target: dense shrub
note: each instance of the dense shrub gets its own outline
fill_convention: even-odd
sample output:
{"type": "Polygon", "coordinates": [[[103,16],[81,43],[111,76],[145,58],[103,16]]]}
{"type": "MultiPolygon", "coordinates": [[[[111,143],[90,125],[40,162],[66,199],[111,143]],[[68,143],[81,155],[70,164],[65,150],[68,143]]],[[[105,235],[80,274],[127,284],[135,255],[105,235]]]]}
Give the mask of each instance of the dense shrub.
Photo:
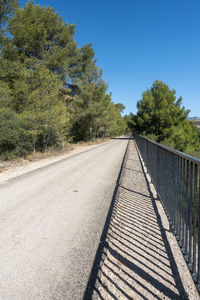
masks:
{"type": "Polygon", "coordinates": [[[31,139],[27,134],[27,133],[24,129],[22,124],[17,114],[11,110],[9,109],[1,109],[0,112],[0,159],[2,160],[6,160],[13,159],[17,157],[21,157],[31,153],[32,149],[32,144],[31,139]]]}

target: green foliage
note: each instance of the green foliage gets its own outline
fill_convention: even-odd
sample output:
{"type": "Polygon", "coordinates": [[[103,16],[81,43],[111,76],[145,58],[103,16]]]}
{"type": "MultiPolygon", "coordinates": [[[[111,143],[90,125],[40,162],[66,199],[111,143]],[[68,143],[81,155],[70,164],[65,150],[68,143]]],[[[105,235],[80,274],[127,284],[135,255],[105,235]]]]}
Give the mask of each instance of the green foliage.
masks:
{"type": "Polygon", "coordinates": [[[137,133],[145,135],[149,137],[153,137],[157,141],[165,144],[181,151],[186,151],[197,148],[199,144],[196,130],[187,119],[189,111],[185,109],[182,105],[182,97],[176,99],[175,93],[176,94],[175,90],[170,90],[168,86],[161,81],[155,81],[151,89],[148,89],[143,93],[142,98],[137,104],[138,112],[135,118],[135,130],[137,133]]]}
{"type": "Polygon", "coordinates": [[[77,100],[74,104],[74,110],[72,114],[72,123],[71,134],[73,137],[74,141],[83,140],[89,140],[91,141],[97,138],[104,138],[117,135],[124,133],[125,129],[125,123],[120,113],[124,107],[121,103],[114,105],[111,100],[111,95],[106,94],[107,87],[104,81],[100,79],[100,81],[91,83],[86,85],[82,85],[79,96],[77,100]]]}
{"type": "Polygon", "coordinates": [[[198,149],[199,145],[199,142],[197,138],[197,134],[195,128],[186,120],[176,127],[171,127],[170,130],[167,135],[168,137],[161,142],[171,147],[187,153],[198,149]]]}
{"type": "Polygon", "coordinates": [[[16,9],[18,6],[18,1],[16,0],[1,0],[0,3],[0,25],[5,25],[1,23],[5,23],[16,9]]]}
{"type": "MultiPolygon", "coordinates": [[[[26,101],[31,89],[31,83],[33,76],[32,71],[27,69],[25,65],[25,64],[19,62],[17,59],[14,61],[11,59],[9,59],[2,57],[0,59],[0,80],[2,85],[7,86],[7,92],[9,92],[10,97],[9,101],[7,97],[6,103],[7,101],[11,107],[17,112],[21,112],[24,108],[24,104],[26,101]]],[[[4,101],[5,103],[5,98],[4,101]]]]}
{"type": "Polygon", "coordinates": [[[6,30],[6,26],[9,19],[13,14],[18,7],[18,0],[0,0],[0,52],[1,50],[3,41],[5,36],[6,30]]]}
{"type": "Polygon", "coordinates": [[[1,21],[1,28],[3,33],[3,24],[7,21],[7,34],[1,34],[0,47],[0,110],[2,115],[1,142],[1,156],[4,160],[23,155],[35,149],[43,151],[50,146],[61,146],[65,141],[92,140],[120,134],[125,130],[126,123],[121,116],[124,106],[120,103],[116,104],[112,103],[111,94],[107,94],[107,86],[101,78],[102,72],[96,64],[95,54],[91,44],[78,48],[74,40],[75,26],[67,23],[49,6],[45,7],[34,5],[33,1],[28,2],[25,7],[16,10],[17,1],[13,0],[0,2],[1,21]]]}
{"type": "Polygon", "coordinates": [[[96,82],[100,79],[102,72],[103,71],[99,71],[98,66],[97,68],[95,57],[95,53],[93,49],[91,44],[88,44],[79,49],[76,49],[75,55],[74,55],[71,63],[69,66],[69,75],[74,85],[75,84],[85,84],[89,83],[96,82]]]}
{"type": "Polygon", "coordinates": [[[12,92],[7,83],[0,80],[0,109],[6,107],[10,107],[12,104],[12,92]]]}
{"type": "Polygon", "coordinates": [[[129,133],[135,133],[136,123],[136,116],[132,113],[128,114],[130,115],[126,115],[124,116],[124,120],[126,123],[126,132],[129,133]]]}
{"type": "Polygon", "coordinates": [[[20,156],[24,156],[32,152],[32,145],[31,140],[24,128],[21,121],[20,120],[16,113],[9,109],[0,109],[0,159],[3,160],[13,159],[20,156]]]}
{"type": "Polygon", "coordinates": [[[34,5],[33,2],[28,2],[25,7],[17,11],[15,16],[12,17],[8,25],[9,32],[13,35],[13,45],[17,50],[21,60],[25,60],[28,67],[34,67],[35,63],[41,62],[51,71],[61,75],[63,78],[68,71],[69,66],[72,62],[75,54],[76,44],[73,38],[74,32],[74,26],[63,22],[62,18],[49,6],[47,7],[42,7],[39,5],[34,5]]]}
{"type": "Polygon", "coordinates": [[[37,66],[32,75],[33,79],[32,77],[30,92],[24,105],[23,110],[20,115],[30,135],[34,137],[35,145],[40,141],[41,149],[44,150],[50,145],[54,143],[61,143],[64,139],[65,136],[64,129],[67,120],[66,117],[66,107],[65,102],[62,96],[60,96],[60,88],[62,87],[62,83],[59,79],[57,75],[49,72],[49,70],[42,66],[37,66]]]}

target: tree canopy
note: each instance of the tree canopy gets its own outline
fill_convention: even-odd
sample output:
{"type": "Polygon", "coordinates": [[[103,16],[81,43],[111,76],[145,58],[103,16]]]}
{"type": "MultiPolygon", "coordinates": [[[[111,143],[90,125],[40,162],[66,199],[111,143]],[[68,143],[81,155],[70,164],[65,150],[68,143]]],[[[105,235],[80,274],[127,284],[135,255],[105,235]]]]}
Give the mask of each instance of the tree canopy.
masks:
{"type": "MultiPolygon", "coordinates": [[[[126,123],[121,115],[123,104],[113,104],[111,94],[107,93],[107,85],[102,78],[102,71],[97,67],[94,49],[90,43],[79,48],[74,38],[75,30],[75,25],[66,23],[50,6],[42,7],[31,1],[21,8],[17,7],[19,2],[12,0],[5,0],[0,3],[1,30],[0,51],[0,110],[6,109],[7,113],[2,112],[4,120],[1,135],[5,137],[11,136],[10,123],[5,121],[8,115],[12,120],[12,124],[17,123],[16,127],[28,137],[32,150],[44,150],[50,146],[61,146],[68,141],[91,140],[124,133],[126,123]]],[[[23,152],[24,143],[19,143],[22,151],[12,151],[13,155],[22,155],[31,149],[23,152]]],[[[6,147],[0,149],[5,152],[6,147]]],[[[9,157],[8,154],[1,157],[9,157]]]]}
{"type": "Polygon", "coordinates": [[[161,143],[166,144],[181,151],[186,151],[193,148],[198,148],[199,144],[196,128],[188,121],[189,110],[186,110],[182,103],[182,97],[176,98],[176,91],[168,87],[168,85],[161,81],[156,80],[153,84],[151,88],[146,90],[142,95],[142,99],[137,102],[137,106],[138,110],[137,115],[133,116],[133,114],[130,119],[132,123],[132,129],[136,132],[143,135],[148,136],[161,143]]]}
{"type": "Polygon", "coordinates": [[[1,0],[0,3],[0,24],[3,25],[4,25],[5,22],[8,21],[9,18],[14,12],[18,6],[18,0],[1,0]]]}

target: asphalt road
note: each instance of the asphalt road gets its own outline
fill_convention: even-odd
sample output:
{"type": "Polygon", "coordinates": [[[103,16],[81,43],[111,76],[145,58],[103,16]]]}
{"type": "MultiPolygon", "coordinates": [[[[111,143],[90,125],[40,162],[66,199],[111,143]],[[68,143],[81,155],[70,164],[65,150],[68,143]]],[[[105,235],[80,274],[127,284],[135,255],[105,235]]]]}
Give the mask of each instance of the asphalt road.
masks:
{"type": "Polygon", "coordinates": [[[0,299],[18,300],[63,299],[82,299],[87,283],[112,197],[118,175],[127,144],[127,140],[115,140],[92,149],[10,180],[0,185],[0,299]]]}

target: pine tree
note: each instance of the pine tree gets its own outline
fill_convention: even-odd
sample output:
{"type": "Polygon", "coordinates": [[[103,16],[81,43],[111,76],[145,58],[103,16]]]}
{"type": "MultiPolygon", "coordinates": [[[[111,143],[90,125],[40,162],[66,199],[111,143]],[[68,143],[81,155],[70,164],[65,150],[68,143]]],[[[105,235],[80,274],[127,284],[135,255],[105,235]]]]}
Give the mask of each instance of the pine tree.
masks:
{"type": "Polygon", "coordinates": [[[182,97],[176,99],[176,90],[170,90],[168,86],[161,81],[155,81],[150,89],[148,89],[143,93],[142,98],[137,104],[138,111],[135,117],[135,129],[138,133],[149,136],[159,142],[164,143],[181,151],[186,151],[187,148],[194,148],[198,147],[198,142],[196,130],[191,125],[187,119],[189,112],[182,104],[182,97]]]}

